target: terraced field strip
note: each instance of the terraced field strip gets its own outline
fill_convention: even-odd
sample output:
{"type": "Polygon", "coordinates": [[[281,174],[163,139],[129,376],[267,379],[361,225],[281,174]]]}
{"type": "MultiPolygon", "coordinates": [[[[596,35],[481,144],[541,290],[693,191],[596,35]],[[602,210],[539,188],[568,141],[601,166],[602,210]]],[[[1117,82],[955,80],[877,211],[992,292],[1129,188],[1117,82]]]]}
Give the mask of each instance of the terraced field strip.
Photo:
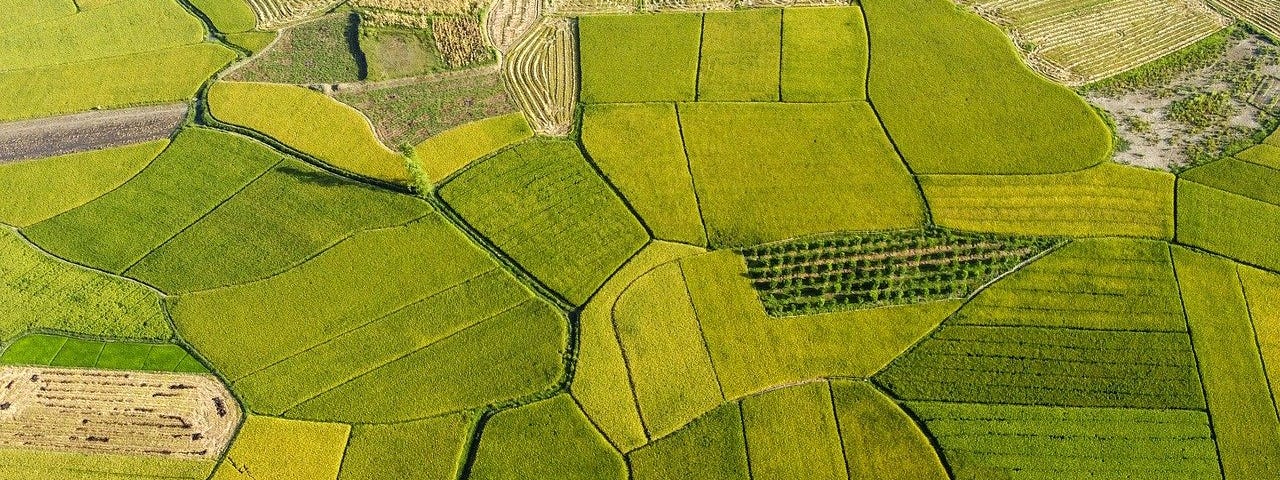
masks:
{"type": "Polygon", "coordinates": [[[504,75],[511,95],[530,119],[533,127],[540,134],[550,136],[561,136],[567,134],[572,127],[574,110],[577,104],[578,74],[575,33],[569,19],[548,19],[530,32],[517,44],[511,48],[504,60],[504,75]]]}
{"type": "Polygon", "coordinates": [[[1280,4],[1270,0],[1207,0],[1213,5],[1255,26],[1273,38],[1280,38],[1280,4]]]}
{"type": "Polygon", "coordinates": [[[866,235],[837,235],[784,242],[749,248],[744,251],[750,276],[768,312],[776,317],[800,313],[820,313],[833,310],[915,303],[934,300],[965,297],[977,288],[1058,243],[1057,239],[968,234],[935,229],[866,235]]]}
{"type": "Polygon", "coordinates": [[[187,115],[187,104],[170,104],[159,106],[97,111],[57,117],[0,124],[0,164],[10,161],[59,155],[103,148],[120,146],[168,137],[187,115]]]}
{"type": "Polygon", "coordinates": [[[217,458],[231,439],[240,419],[239,405],[216,378],[206,375],[128,372],[103,370],[24,367],[6,367],[0,370],[0,381],[4,386],[0,393],[0,446],[46,450],[164,456],[190,458],[217,458]]]}
{"type": "Polygon", "coordinates": [[[573,16],[585,14],[611,14],[630,13],[637,10],[639,1],[631,0],[546,0],[543,9],[546,15],[554,15],[573,16]]]}
{"type": "Polygon", "coordinates": [[[248,0],[249,4],[253,9],[258,19],[258,28],[265,29],[272,29],[299,20],[304,19],[312,15],[330,8],[342,2],[344,0],[248,0]]]}

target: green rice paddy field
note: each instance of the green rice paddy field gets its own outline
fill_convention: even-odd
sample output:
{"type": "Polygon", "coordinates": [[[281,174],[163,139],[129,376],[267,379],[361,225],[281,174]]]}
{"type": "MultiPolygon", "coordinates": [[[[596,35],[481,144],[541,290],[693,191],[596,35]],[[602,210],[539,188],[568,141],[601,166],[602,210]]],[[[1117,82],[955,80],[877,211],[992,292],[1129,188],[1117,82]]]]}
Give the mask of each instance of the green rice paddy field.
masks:
{"type": "MultiPolygon", "coordinates": [[[[998,26],[947,0],[864,0],[846,5],[785,7],[646,3],[647,13],[601,12],[568,20],[574,56],[535,55],[443,73],[432,68],[389,74],[388,56],[366,59],[352,43],[361,32],[393,31],[431,45],[435,56],[468,47],[490,52],[488,28],[519,29],[508,5],[451,11],[398,11],[409,3],[216,0],[0,0],[0,122],[43,119],[1,128],[0,168],[0,371],[24,374],[0,392],[0,479],[384,480],[672,479],[813,480],[1273,479],[1280,466],[1280,135],[1176,174],[1114,163],[1111,123],[1074,91],[1039,74],[998,26]],[[25,375],[51,366],[115,380],[147,375],[215,379],[244,412],[214,448],[190,452],[120,446],[167,435],[155,409],[102,409],[79,425],[113,422],[112,438],[76,433],[56,444],[23,441],[24,403],[25,375]],[[175,130],[115,143],[83,130],[74,153],[39,154],[40,125],[74,125],[58,115],[186,101],[192,110],[175,130]],[[571,90],[574,123],[565,137],[547,137],[536,116],[518,112],[449,123],[440,117],[485,109],[455,101],[505,68],[524,69],[501,88],[542,101],[571,90]],[[357,96],[434,102],[428,114],[397,120],[430,138],[389,146],[366,114],[339,101],[357,96]],[[414,85],[454,85],[447,100],[414,85]]],[[[163,399],[117,398],[96,390],[85,397],[29,396],[70,407],[163,399]]]]}

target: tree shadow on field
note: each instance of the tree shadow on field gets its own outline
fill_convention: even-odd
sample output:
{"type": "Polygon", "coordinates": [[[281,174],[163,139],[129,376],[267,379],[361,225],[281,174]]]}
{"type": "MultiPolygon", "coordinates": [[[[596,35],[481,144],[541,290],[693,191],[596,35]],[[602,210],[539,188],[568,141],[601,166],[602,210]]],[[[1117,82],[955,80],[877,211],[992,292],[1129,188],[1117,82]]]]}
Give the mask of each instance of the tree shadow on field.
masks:
{"type": "Polygon", "coordinates": [[[357,67],[357,80],[366,80],[368,75],[368,68],[366,59],[363,51],[360,46],[360,26],[361,18],[355,11],[349,14],[347,25],[344,31],[344,35],[348,50],[355,62],[357,67]]]}
{"type": "Polygon", "coordinates": [[[353,181],[319,169],[300,168],[296,166],[288,165],[284,165],[275,169],[280,173],[287,175],[300,182],[300,183],[325,187],[344,187],[361,188],[376,191],[378,188],[359,182],[353,181]]]}

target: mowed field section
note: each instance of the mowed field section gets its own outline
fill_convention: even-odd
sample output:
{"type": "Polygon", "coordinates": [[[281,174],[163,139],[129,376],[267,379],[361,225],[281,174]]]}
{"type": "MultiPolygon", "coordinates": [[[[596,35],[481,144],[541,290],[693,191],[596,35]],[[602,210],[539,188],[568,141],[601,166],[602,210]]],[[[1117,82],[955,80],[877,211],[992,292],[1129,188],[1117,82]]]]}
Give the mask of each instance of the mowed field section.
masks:
{"type": "Polygon", "coordinates": [[[1095,81],[1141,66],[1194,43],[1225,27],[1230,22],[1199,0],[1124,0],[1045,2],[1034,0],[1005,0],[977,1],[962,1],[997,24],[1007,26],[1011,37],[1027,52],[1028,62],[1035,68],[1051,78],[1069,85],[1077,85],[1095,81]]]}

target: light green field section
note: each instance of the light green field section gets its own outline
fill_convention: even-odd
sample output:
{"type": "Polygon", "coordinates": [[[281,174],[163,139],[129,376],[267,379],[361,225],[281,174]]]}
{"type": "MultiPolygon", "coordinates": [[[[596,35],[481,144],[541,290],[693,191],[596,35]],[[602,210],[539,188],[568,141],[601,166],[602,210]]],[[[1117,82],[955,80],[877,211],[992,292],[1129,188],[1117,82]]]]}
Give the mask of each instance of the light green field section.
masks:
{"type": "Polygon", "coordinates": [[[233,44],[249,51],[251,55],[255,55],[261,52],[275,41],[277,37],[277,33],[273,31],[269,32],[263,32],[252,31],[248,32],[226,34],[226,40],[233,44]]]}
{"type": "Polygon", "coordinates": [[[704,103],[681,104],[678,109],[691,169],[711,244],[718,247],[752,245],[808,234],[844,230],[871,230],[900,229],[918,226],[924,219],[924,210],[917,187],[878,124],[871,108],[863,102],[847,104],[775,104],[753,103],[712,104],[704,103]]]}
{"type": "Polygon", "coordinates": [[[578,23],[582,85],[581,98],[584,103],[612,103],[670,101],[693,101],[696,96],[702,25],[702,16],[697,14],[664,14],[636,16],[583,16],[578,23]]]}
{"type": "MultiPolygon", "coordinates": [[[[1091,478],[1119,478],[1209,480],[1221,478],[1208,415],[1199,411],[1035,407],[952,403],[908,403],[909,408],[938,442],[956,480],[1091,478]]],[[[1214,427],[1218,427],[1218,418],[1214,416],[1214,427]]]]}
{"type": "Polygon", "coordinates": [[[0,11],[7,12],[9,16],[4,24],[0,26],[0,32],[5,32],[59,18],[73,15],[77,13],[77,6],[73,0],[0,0],[0,11]]]}
{"type": "Polygon", "coordinates": [[[1175,246],[1173,256],[1196,354],[1204,384],[1223,471],[1227,480],[1262,478],[1280,470],[1280,420],[1277,416],[1240,279],[1236,266],[1228,261],[1175,246]]]}
{"type": "Polygon", "coordinates": [[[849,479],[873,478],[887,480],[945,480],[949,477],[929,439],[911,417],[889,398],[867,383],[838,380],[832,380],[830,386],[849,479]]]}
{"type": "Polygon", "coordinates": [[[1280,169],[1280,146],[1265,144],[1261,144],[1236,154],[1235,158],[1274,169],[1280,169]]]}
{"type": "Polygon", "coordinates": [[[579,317],[581,331],[576,370],[571,387],[572,393],[587,414],[611,442],[623,451],[630,451],[648,442],[634,395],[626,362],[619,344],[613,318],[614,307],[623,290],[643,274],[660,265],[687,256],[703,252],[701,248],[665,242],[653,242],[640,251],[611,278],[584,307],[579,317]]]}
{"type": "Polygon", "coordinates": [[[775,386],[830,376],[867,377],[882,368],[933,329],[960,306],[960,301],[946,301],[780,319],[768,316],[745,274],[746,267],[742,257],[731,251],[719,251],[681,261],[690,294],[726,398],[736,398],[775,386]]]}
{"type": "Polygon", "coordinates": [[[668,263],[657,267],[634,281],[619,297],[613,308],[613,318],[618,339],[625,357],[636,399],[649,438],[661,437],[683,426],[690,420],[724,402],[710,356],[702,336],[697,317],[688,295],[679,263],[668,263]]]}
{"type": "Polygon", "coordinates": [[[395,226],[426,215],[431,209],[427,203],[412,197],[374,188],[329,173],[296,160],[287,159],[137,262],[124,273],[173,294],[248,282],[277,273],[304,261],[320,251],[360,231],[395,226]]]}
{"type": "Polygon", "coordinates": [[[868,51],[866,27],[861,7],[843,7],[805,8],[783,10],[781,85],[781,100],[788,102],[866,101],[866,78],[868,62],[868,51]]]}
{"type": "Polygon", "coordinates": [[[1178,197],[1178,220],[1177,240],[1181,243],[1201,248],[1244,262],[1273,270],[1280,270],[1280,237],[1272,233],[1280,230],[1280,190],[1275,189],[1280,179],[1280,170],[1239,160],[1227,159],[1186,171],[1179,180],[1178,197]]]}
{"type": "Polygon", "coordinates": [[[783,480],[801,478],[816,480],[847,480],[845,461],[831,391],[827,382],[813,382],[802,385],[787,387],[741,400],[746,441],[753,480],[783,480]]]}
{"type": "Polygon", "coordinates": [[[697,99],[701,101],[779,101],[781,43],[778,39],[782,33],[782,9],[755,9],[730,12],[709,12],[704,16],[698,79],[697,99]]]}
{"type": "Polygon", "coordinates": [[[1163,242],[1121,239],[1083,239],[1077,240],[1005,277],[973,298],[949,323],[975,325],[1061,327],[1089,329],[1186,332],[1186,324],[1167,244],[1163,242]]]}
{"type": "Polygon", "coordinates": [[[686,427],[628,454],[632,480],[702,479],[707,480],[750,480],[750,474],[741,408],[737,402],[724,404],[693,421],[686,427]]]}
{"type": "Polygon", "coordinates": [[[86,455],[81,453],[47,451],[28,449],[0,449],[0,479],[12,480],[31,479],[34,472],[39,472],[37,478],[52,480],[155,480],[163,479],[206,480],[215,467],[215,460],[186,460],[147,456],[103,454],[86,455]]]}
{"type": "Polygon", "coordinates": [[[522,113],[518,112],[480,120],[459,126],[441,133],[426,140],[415,147],[414,154],[421,167],[431,181],[440,182],[466,166],[503,148],[523,141],[533,136],[533,131],[522,113]]]}
{"type": "Polygon", "coordinates": [[[204,81],[236,57],[233,51],[217,44],[203,43],[126,56],[104,58],[75,63],[53,65],[23,70],[0,71],[0,121],[66,114],[97,108],[111,108],[185,100],[193,97],[204,81]]]}
{"type": "MultiPolygon", "coordinates": [[[[1238,267],[1252,321],[1274,404],[1280,403],[1280,275],[1246,267],[1238,267]]],[[[1280,407],[1276,413],[1280,417],[1280,407]]]]}
{"type": "Polygon", "coordinates": [[[49,334],[33,334],[23,336],[6,346],[0,358],[0,364],[11,365],[44,365],[68,367],[195,373],[209,373],[207,369],[180,346],[169,344],[94,341],[49,334]]]}
{"type": "Polygon", "coordinates": [[[245,32],[255,28],[257,21],[256,16],[251,6],[244,0],[190,0],[191,4],[208,18],[218,31],[226,34],[245,32]]]}
{"type": "Polygon", "coordinates": [[[435,480],[455,477],[475,421],[462,414],[452,414],[435,418],[412,422],[378,425],[353,425],[338,479],[343,480],[376,480],[393,479],[416,480],[435,480]]]}
{"type": "Polygon", "coordinates": [[[42,247],[59,256],[75,262],[118,273],[123,271],[206,214],[267,171],[280,160],[280,155],[262,145],[239,136],[206,129],[187,129],[178,135],[168,149],[131,180],[106,195],[25,229],[24,233],[42,247]]]}
{"type": "Polygon", "coordinates": [[[925,175],[918,177],[934,220],[939,225],[964,230],[1027,235],[1114,236],[1172,239],[1174,231],[1174,178],[1171,174],[1108,163],[1079,172],[1051,175],[925,175]]]}
{"type": "Polygon", "coordinates": [[[172,333],[161,308],[159,295],[139,284],[86,269],[45,255],[9,229],[0,229],[0,289],[0,339],[10,339],[30,329],[45,329],[130,339],[168,339],[172,333]]]}
{"type": "Polygon", "coordinates": [[[359,234],[300,266],[268,280],[179,297],[171,311],[184,337],[228,378],[251,410],[308,419],[379,423],[418,419],[526,395],[548,388],[562,376],[567,323],[562,315],[544,302],[532,298],[532,294],[439,216],[429,216],[408,226],[359,234]]]}
{"type": "Polygon", "coordinates": [[[1111,152],[1110,131],[1092,108],[1073,92],[1030,71],[1001,29],[945,0],[869,0],[863,4],[869,22],[871,45],[869,95],[889,132],[916,174],[1019,174],[1068,172],[1103,163],[1111,152]]]}
{"type": "Polygon", "coordinates": [[[0,191],[8,193],[0,197],[0,222],[19,227],[29,226],[86,203],[112,190],[130,179],[150,163],[168,144],[167,139],[121,147],[90,151],[16,163],[0,165],[0,191]]]}
{"type": "Polygon", "coordinates": [[[608,277],[649,240],[642,226],[603,179],[598,176],[574,143],[561,141],[531,141],[512,148],[467,169],[440,189],[441,197],[472,226],[539,280],[574,306],[584,303],[608,277]]]}
{"type": "Polygon", "coordinates": [[[337,479],[351,427],[347,425],[290,420],[250,415],[246,419],[226,455],[212,476],[210,480],[258,480],[263,478],[327,480],[337,479]]]}
{"type": "Polygon", "coordinates": [[[603,480],[628,478],[627,469],[622,457],[592,425],[570,396],[563,394],[528,405],[498,413],[484,425],[483,432],[469,478],[476,480],[517,480],[543,478],[553,478],[567,480],[603,480]]]}
{"type": "Polygon", "coordinates": [[[208,90],[209,112],[219,120],[256,131],[339,169],[373,179],[396,183],[408,182],[408,170],[403,156],[390,150],[378,141],[370,123],[360,112],[327,96],[303,87],[260,83],[217,82],[208,90]]]}
{"type": "Polygon", "coordinates": [[[669,103],[589,105],[585,108],[582,127],[582,141],[593,162],[622,194],[658,238],[701,246],[706,245],[705,233],[682,138],[681,129],[675,106],[669,103]]]}
{"type": "Polygon", "coordinates": [[[6,71],[26,69],[162,50],[167,48],[198,43],[205,39],[202,23],[174,0],[124,0],[91,10],[28,26],[17,33],[0,36],[0,69],[6,71]]]}

